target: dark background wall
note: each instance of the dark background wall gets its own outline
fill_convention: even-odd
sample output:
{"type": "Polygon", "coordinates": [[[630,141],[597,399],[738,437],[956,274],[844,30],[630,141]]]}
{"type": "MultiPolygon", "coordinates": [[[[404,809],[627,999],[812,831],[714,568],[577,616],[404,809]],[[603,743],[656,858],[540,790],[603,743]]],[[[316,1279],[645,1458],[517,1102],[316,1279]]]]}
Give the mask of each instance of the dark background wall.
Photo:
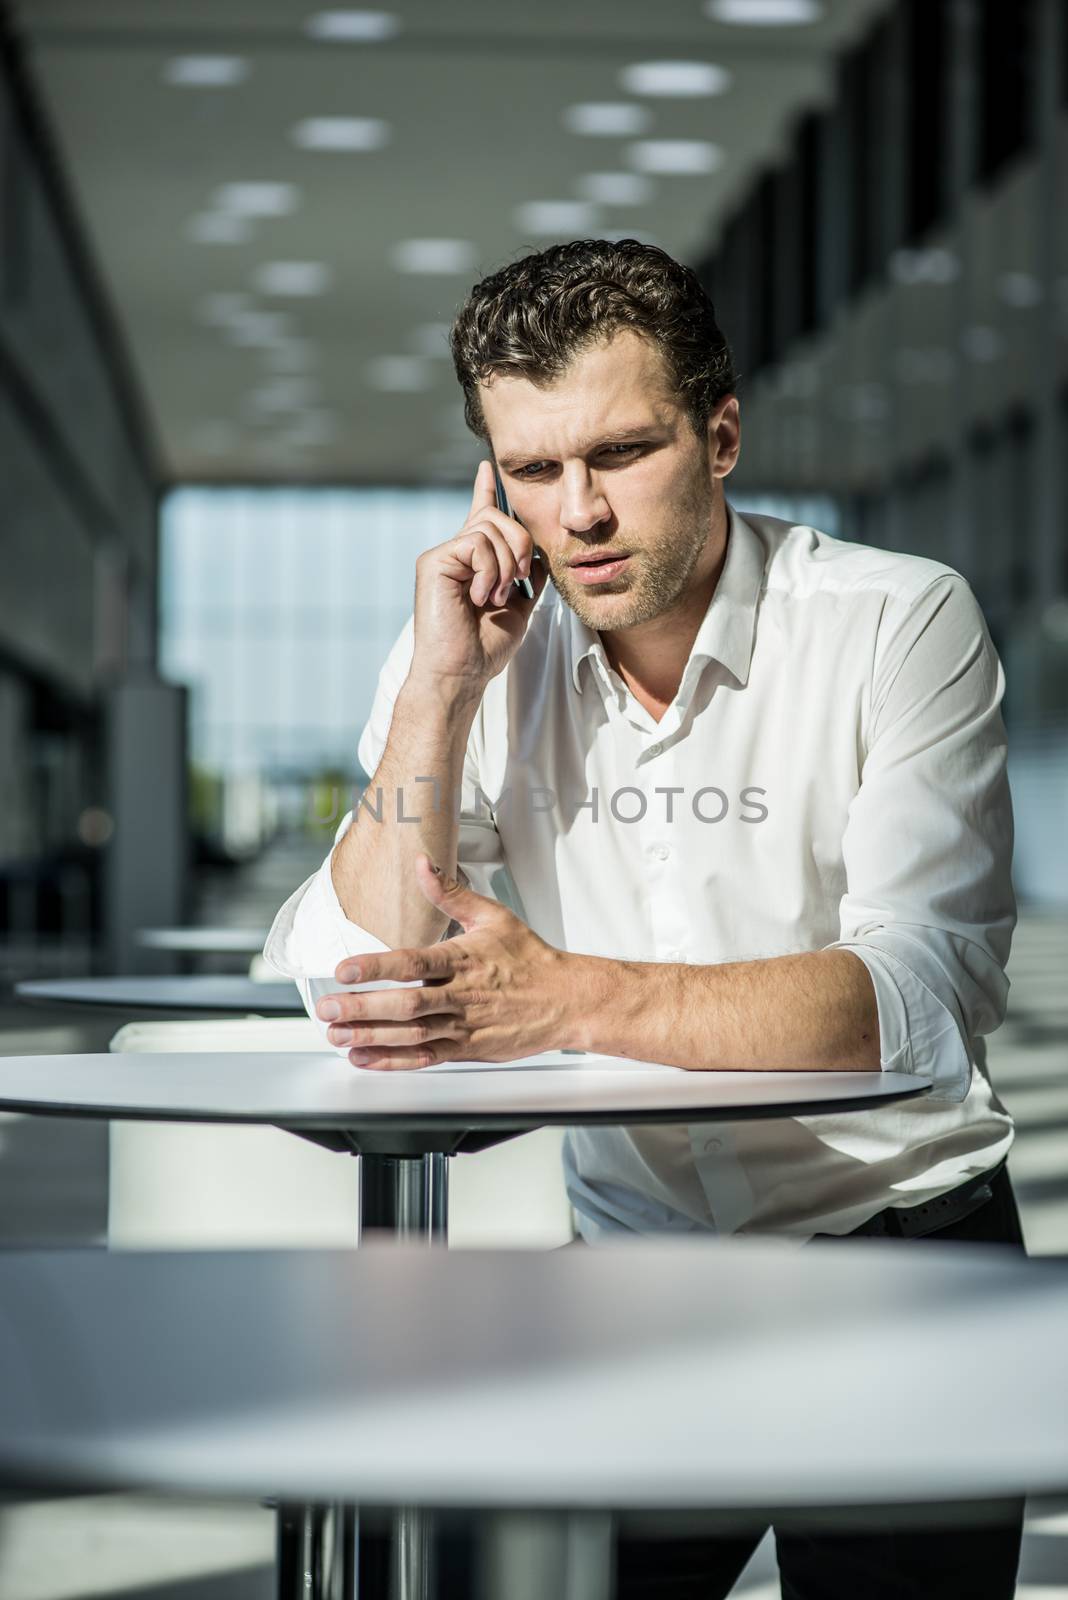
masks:
{"type": "Polygon", "coordinates": [[[831,103],[796,124],[781,160],[745,195],[720,232],[701,265],[743,374],[744,450],[734,489],[743,505],[746,488],[830,493],[841,501],[841,535],[944,560],[965,574],[976,591],[1010,671],[1005,714],[1016,729],[1068,720],[1068,503],[1062,459],[1068,438],[1068,206],[1068,82],[1065,8],[1060,0],[1015,0],[1011,7],[978,0],[901,0],[837,62],[831,103]]]}
{"type": "Polygon", "coordinates": [[[106,686],[136,663],[152,663],[155,654],[157,469],[155,451],[112,315],[104,300],[31,90],[0,21],[0,916],[12,935],[2,959],[26,971],[24,945],[65,926],[69,934],[98,913],[100,846],[107,837],[103,711],[106,686]]]}

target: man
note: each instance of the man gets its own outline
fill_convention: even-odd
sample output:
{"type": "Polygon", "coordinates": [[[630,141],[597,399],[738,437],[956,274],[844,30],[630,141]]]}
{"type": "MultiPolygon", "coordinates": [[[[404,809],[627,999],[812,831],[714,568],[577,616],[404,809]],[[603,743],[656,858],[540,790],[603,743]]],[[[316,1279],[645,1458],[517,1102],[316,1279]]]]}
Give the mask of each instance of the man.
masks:
{"type": "MultiPolygon", "coordinates": [[[[651,245],[582,241],[538,252],[475,285],[451,336],[469,424],[495,456],[514,515],[496,507],[491,461],[481,463],[465,528],[418,559],[414,613],[385,664],[358,755],[372,783],[320,870],[282,907],[265,949],[269,961],[298,980],[333,972],[339,981],[430,979],[423,986],[330,996],[316,1007],[330,1040],[360,1067],[410,1070],[459,1057],[501,1061],[560,1047],[661,1061],[691,1070],[910,1070],[931,1080],[929,1096],[865,1112],[717,1126],[570,1130],[564,1150],[567,1183],[583,1239],[593,1244],[620,1232],[778,1233],[795,1237],[883,1232],[1022,1241],[1004,1164],[1013,1129],[986,1076],[983,1040],[1003,1019],[1014,908],[1000,666],[973,595],[959,574],[932,560],[871,549],[729,507],[722,488],[739,455],[739,413],[730,353],[696,277],[651,245]],[[529,573],[536,598],[523,600],[511,584],[529,573]]],[[[780,1566],[790,1595],[1011,1595],[1019,1547],[1020,1519],[1008,1526],[898,1538],[779,1539],[780,1566]]],[[[725,1595],[754,1541],[703,1540],[620,1547],[619,1594],[725,1595]]]]}

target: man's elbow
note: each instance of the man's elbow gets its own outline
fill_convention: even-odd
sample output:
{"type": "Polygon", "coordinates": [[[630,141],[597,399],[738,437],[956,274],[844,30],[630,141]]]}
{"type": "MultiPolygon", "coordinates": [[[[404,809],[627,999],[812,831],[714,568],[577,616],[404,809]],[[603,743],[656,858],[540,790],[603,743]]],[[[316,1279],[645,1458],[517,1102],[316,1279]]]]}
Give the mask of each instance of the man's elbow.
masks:
{"type": "Polygon", "coordinates": [[[850,1070],[876,1072],[881,1069],[881,1042],[878,1007],[875,985],[865,962],[852,951],[835,951],[834,955],[848,957],[848,964],[843,970],[847,975],[847,988],[838,1011],[840,1026],[836,1031],[833,1053],[835,1070],[850,1070]]]}

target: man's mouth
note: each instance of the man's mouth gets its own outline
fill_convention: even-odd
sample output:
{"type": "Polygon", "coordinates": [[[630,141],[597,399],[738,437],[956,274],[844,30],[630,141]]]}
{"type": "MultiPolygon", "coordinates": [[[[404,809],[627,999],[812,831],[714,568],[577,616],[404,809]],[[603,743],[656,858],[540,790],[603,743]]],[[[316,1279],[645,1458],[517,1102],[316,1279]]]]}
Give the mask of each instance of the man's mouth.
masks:
{"type": "Polygon", "coordinates": [[[629,553],[602,553],[594,557],[578,559],[569,563],[569,570],[579,582],[589,585],[608,582],[624,569],[629,559],[629,553]]]}
{"type": "Polygon", "coordinates": [[[589,557],[576,558],[568,563],[569,567],[590,566],[605,562],[625,559],[627,553],[608,551],[598,553],[589,557]]]}

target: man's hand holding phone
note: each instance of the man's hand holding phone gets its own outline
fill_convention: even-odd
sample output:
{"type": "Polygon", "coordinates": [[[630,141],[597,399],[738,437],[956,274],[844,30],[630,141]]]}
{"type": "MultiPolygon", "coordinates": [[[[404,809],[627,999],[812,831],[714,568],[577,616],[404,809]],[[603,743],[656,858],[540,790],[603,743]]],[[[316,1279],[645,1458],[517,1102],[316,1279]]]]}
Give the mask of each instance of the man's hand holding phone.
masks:
{"type": "Polygon", "coordinates": [[[497,504],[492,461],[486,460],[478,465],[469,518],[457,536],[423,553],[416,562],[415,639],[412,673],[416,678],[451,681],[478,692],[505,667],[522,640],[533,606],[548,577],[528,531],[497,504]],[[535,599],[526,599],[514,580],[529,577],[535,599]]]}

